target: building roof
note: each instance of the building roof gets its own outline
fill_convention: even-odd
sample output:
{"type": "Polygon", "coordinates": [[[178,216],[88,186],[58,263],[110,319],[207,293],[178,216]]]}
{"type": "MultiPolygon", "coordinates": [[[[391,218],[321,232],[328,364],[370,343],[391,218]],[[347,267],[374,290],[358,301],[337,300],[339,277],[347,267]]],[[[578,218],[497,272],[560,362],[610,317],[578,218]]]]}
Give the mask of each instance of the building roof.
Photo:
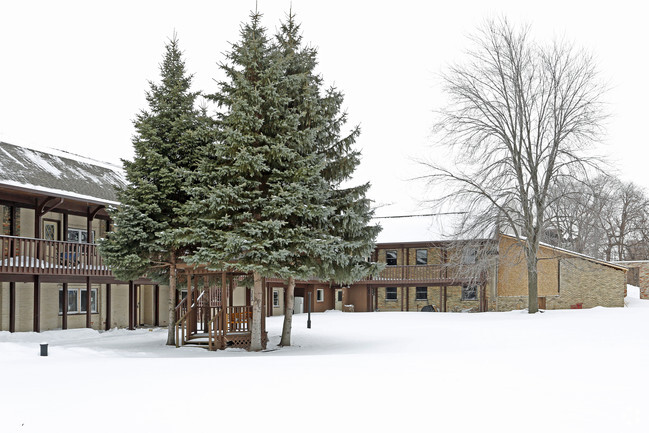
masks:
{"type": "Polygon", "coordinates": [[[121,168],[114,165],[93,160],[65,152],[54,150],[39,150],[18,146],[0,141],[0,185],[21,189],[31,190],[53,195],[91,201],[106,204],[118,204],[116,192],[116,187],[126,186],[125,176],[121,168]]]}

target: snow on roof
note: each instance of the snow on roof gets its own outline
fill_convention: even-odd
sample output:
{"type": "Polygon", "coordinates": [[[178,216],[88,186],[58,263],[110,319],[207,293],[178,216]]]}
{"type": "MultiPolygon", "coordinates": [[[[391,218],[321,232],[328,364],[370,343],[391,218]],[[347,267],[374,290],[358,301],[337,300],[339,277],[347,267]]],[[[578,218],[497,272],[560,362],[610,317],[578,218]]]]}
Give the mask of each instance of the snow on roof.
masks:
{"type": "Polygon", "coordinates": [[[54,149],[42,150],[0,142],[0,185],[5,185],[86,200],[93,200],[110,204],[117,204],[116,187],[121,187],[126,185],[125,175],[120,167],[54,149]]]}

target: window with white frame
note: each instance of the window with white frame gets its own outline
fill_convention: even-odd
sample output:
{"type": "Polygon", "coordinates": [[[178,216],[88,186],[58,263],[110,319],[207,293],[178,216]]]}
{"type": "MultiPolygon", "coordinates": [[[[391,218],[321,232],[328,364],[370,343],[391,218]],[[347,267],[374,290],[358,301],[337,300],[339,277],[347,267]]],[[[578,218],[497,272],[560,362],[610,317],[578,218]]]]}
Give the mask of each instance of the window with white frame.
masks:
{"type": "MultiPolygon", "coordinates": [[[[67,304],[68,314],[75,314],[86,313],[87,289],[72,288],[68,288],[67,304]]],[[[94,287],[91,291],[90,305],[91,307],[91,313],[97,313],[98,311],[97,305],[98,295],[98,290],[94,287]]],[[[63,289],[59,289],[59,314],[63,314],[63,302],[64,300],[63,289]]]]}
{"type": "Polygon", "coordinates": [[[428,288],[426,287],[416,287],[416,300],[418,301],[427,300],[428,298],[428,288]]]}
{"type": "Polygon", "coordinates": [[[466,300],[477,300],[478,298],[478,290],[476,285],[463,285],[462,288],[462,294],[461,298],[463,301],[466,300]]]}
{"type": "Polygon", "coordinates": [[[316,292],[316,301],[319,302],[323,302],[324,300],[324,289],[317,289],[316,292]]]}
{"type": "Polygon", "coordinates": [[[280,306],[279,290],[273,290],[273,307],[275,308],[279,308],[280,306]]]}
{"type": "Polygon", "coordinates": [[[397,287],[386,287],[386,298],[384,298],[388,301],[396,301],[397,299],[397,287]]]}
{"type": "Polygon", "coordinates": [[[386,265],[391,266],[396,266],[397,264],[397,251],[395,250],[386,250],[386,265]]]}
{"type": "MultiPolygon", "coordinates": [[[[71,228],[68,228],[68,232],[67,237],[69,242],[89,243],[88,242],[87,230],[71,228]]],[[[94,242],[95,234],[93,229],[91,236],[92,238],[90,243],[94,242]]]]}
{"type": "Polygon", "coordinates": [[[427,265],[428,263],[428,250],[426,249],[417,249],[416,252],[416,265],[427,265]]]}

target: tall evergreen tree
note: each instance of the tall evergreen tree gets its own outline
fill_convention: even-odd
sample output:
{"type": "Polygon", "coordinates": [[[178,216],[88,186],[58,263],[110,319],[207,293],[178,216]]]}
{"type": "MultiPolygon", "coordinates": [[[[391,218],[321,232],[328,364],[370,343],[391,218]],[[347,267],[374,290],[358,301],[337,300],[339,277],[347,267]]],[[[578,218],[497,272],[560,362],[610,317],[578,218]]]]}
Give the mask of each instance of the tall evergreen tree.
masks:
{"type": "MultiPolygon", "coordinates": [[[[357,126],[346,137],[341,137],[341,131],[346,122],[346,114],[340,112],[344,96],[334,88],[321,92],[322,78],[314,72],[318,61],[316,48],[303,45],[299,27],[290,11],[286,21],[282,24],[276,37],[279,54],[284,61],[287,94],[292,108],[299,116],[298,130],[308,138],[302,151],[305,155],[319,160],[322,170],[318,174],[327,184],[326,193],[319,195],[321,206],[328,208],[326,221],[318,220],[297,221],[319,235],[313,237],[311,251],[293,256],[289,267],[296,271],[308,269],[311,274],[336,283],[350,283],[376,271],[376,265],[364,260],[371,254],[380,226],[369,226],[373,212],[370,207],[370,202],[365,196],[370,184],[347,188],[341,188],[342,183],[349,180],[360,161],[360,153],[352,148],[360,131],[357,126]]],[[[293,274],[288,280],[283,329],[280,346],[290,345],[290,339],[294,298],[294,278],[293,274]]]]}
{"type": "Polygon", "coordinates": [[[197,167],[201,150],[210,139],[210,121],[203,110],[198,110],[195,105],[198,93],[190,91],[192,76],[187,73],[175,34],[166,45],[164,59],[160,66],[161,84],[150,83],[150,89],[145,96],[150,108],[139,113],[134,122],[136,133],[133,138],[135,154],[133,161],[122,160],[129,185],[118,192],[121,205],[110,212],[115,227],[100,244],[102,255],[117,277],[128,281],[145,275],[158,282],[169,285],[169,308],[167,344],[174,345],[175,303],[178,258],[186,254],[186,248],[178,234],[184,223],[178,213],[188,199],[188,183],[197,167]]]}
{"type": "Polygon", "coordinates": [[[261,15],[255,12],[241,30],[241,41],[233,45],[227,56],[228,63],[221,65],[228,79],[220,84],[220,91],[211,97],[224,109],[218,120],[220,139],[211,145],[198,174],[204,184],[193,189],[194,199],[186,209],[193,228],[193,240],[202,244],[188,260],[194,263],[205,263],[212,267],[252,272],[254,277],[253,296],[253,317],[251,350],[260,350],[262,346],[261,324],[263,287],[262,278],[272,276],[285,276],[291,273],[288,264],[295,251],[311,248],[313,233],[292,222],[303,219],[326,219],[328,208],[320,206],[327,185],[319,175],[322,169],[319,159],[313,156],[304,157],[302,150],[311,136],[298,130],[299,115],[290,107],[290,100],[286,94],[283,60],[272,47],[260,22],[261,15]]]}

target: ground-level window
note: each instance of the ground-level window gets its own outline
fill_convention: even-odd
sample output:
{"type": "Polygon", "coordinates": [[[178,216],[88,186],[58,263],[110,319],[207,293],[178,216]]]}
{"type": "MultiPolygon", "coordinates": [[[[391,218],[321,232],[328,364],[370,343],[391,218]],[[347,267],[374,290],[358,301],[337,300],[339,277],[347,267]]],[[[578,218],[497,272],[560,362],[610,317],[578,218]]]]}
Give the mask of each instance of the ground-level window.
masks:
{"type": "Polygon", "coordinates": [[[397,264],[397,251],[395,250],[387,250],[386,253],[386,264],[389,266],[396,266],[397,264]]]}
{"type": "Polygon", "coordinates": [[[463,285],[462,288],[462,300],[477,300],[478,298],[478,293],[477,286],[475,285],[463,285]]]}
{"type": "Polygon", "coordinates": [[[319,302],[323,302],[324,300],[324,289],[317,289],[316,292],[316,301],[319,302]]]}
{"type": "Polygon", "coordinates": [[[427,300],[428,298],[428,288],[426,287],[416,287],[416,300],[427,300]]]}
{"type": "Polygon", "coordinates": [[[396,301],[397,299],[397,288],[395,287],[386,287],[386,300],[392,300],[396,301]]]}
{"type": "Polygon", "coordinates": [[[428,250],[424,249],[417,249],[416,252],[416,265],[427,265],[428,263],[428,250]]]}
{"type": "Polygon", "coordinates": [[[279,299],[279,291],[277,290],[273,290],[273,307],[275,308],[279,308],[280,304],[279,299]]]}
{"type": "MultiPolygon", "coordinates": [[[[87,289],[72,288],[68,288],[67,299],[68,314],[86,313],[87,289]]],[[[91,307],[91,313],[97,313],[98,311],[97,305],[98,293],[98,289],[91,289],[91,297],[90,301],[91,307]]],[[[63,289],[59,289],[59,314],[63,314],[63,302],[64,300],[63,289]]]]}

